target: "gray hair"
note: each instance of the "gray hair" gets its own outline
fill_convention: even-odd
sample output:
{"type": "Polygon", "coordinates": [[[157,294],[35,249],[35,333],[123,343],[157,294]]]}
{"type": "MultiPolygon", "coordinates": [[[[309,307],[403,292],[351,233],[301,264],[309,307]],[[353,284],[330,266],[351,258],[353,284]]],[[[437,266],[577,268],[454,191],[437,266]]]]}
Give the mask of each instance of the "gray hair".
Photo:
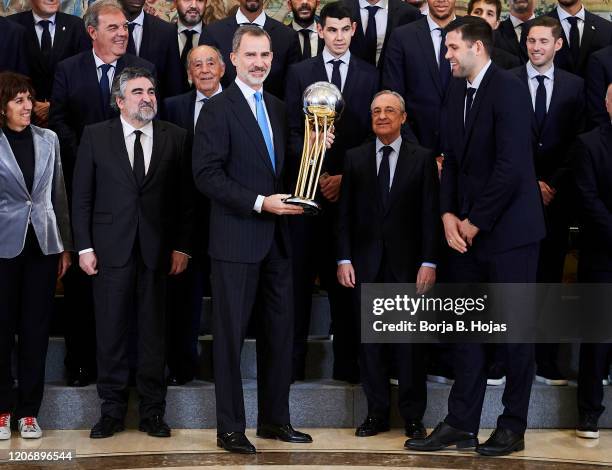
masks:
{"type": "Polygon", "coordinates": [[[119,108],[116,102],[117,98],[125,99],[125,95],[127,84],[130,80],[141,78],[145,78],[151,81],[155,89],[156,87],[156,81],[154,75],[149,70],[139,67],[128,67],[123,69],[119,75],[114,78],[111,94],[111,100],[110,105],[114,110],[119,111],[119,108]]]}
{"type": "Polygon", "coordinates": [[[270,35],[262,28],[258,26],[254,25],[243,25],[238,28],[234,34],[232,42],[232,52],[236,53],[240,47],[241,41],[243,36],[248,35],[259,37],[265,36],[268,40],[271,48],[272,46],[272,41],[270,35]]]}
{"type": "Polygon", "coordinates": [[[89,5],[85,14],[83,18],[84,22],[86,28],[90,26],[97,30],[99,23],[99,16],[103,11],[108,10],[117,10],[125,13],[119,3],[115,0],[97,0],[89,5]]]}
{"type": "Polygon", "coordinates": [[[225,61],[224,63],[223,57],[220,51],[217,47],[208,45],[200,45],[196,47],[191,49],[188,53],[187,58],[187,66],[188,68],[191,62],[191,57],[193,53],[199,49],[206,47],[213,49],[217,55],[219,62],[221,66],[225,66],[225,61]]]}
{"type": "Polygon", "coordinates": [[[400,94],[396,92],[391,90],[386,89],[381,91],[380,91],[374,95],[372,102],[373,103],[376,98],[382,95],[391,95],[397,98],[400,104],[400,109],[403,114],[405,111],[405,102],[403,98],[400,94]]]}

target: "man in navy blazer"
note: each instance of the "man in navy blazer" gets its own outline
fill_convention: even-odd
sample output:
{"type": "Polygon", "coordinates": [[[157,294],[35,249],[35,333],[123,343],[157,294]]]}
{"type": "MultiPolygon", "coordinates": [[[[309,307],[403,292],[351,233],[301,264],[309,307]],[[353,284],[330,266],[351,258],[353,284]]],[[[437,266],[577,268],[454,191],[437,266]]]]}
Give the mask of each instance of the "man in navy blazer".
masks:
{"type": "Polygon", "coordinates": [[[509,16],[504,21],[500,22],[499,26],[494,33],[495,48],[500,48],[514,55],[519,59],[521,64],[527,63],[528,59],[526,44],[526,27],[529,21],[535,18],[534,12],[535,10],[535,0],[520,1],[512,0],[508,0],[509,10],[509,16]]]}
{"type": "Polygon", "coordinates": [[[318,29],[325,46],[323,52],[315,57],[290,66],[285,95],[290,135],[290,158],[286,164],[288,190],[293,191],[298,174],[302,150],[304,130],[304,118],[302,99],[305,88],[318,81],[333,82],[341,90],[345,104],[341,117],[334,125],[335,142],[332,148],[326,152],[322,170],[325,177],[321,180],[318,198],[324,209],[318,217],[303,216],[290,219],[289,223],[293,245],[295,316],[294,379],[303,380],[312,295],[312,287],[317,274],[328,293],[334,338],[334,378],[358,383],[359,323],[353,319],[348,304],[350,297],[346,290],[339,285],[336,278],[336,261],[333,247],[334,227],[346,151],[360,145],[370,133],[369,118],[369,106],[378,88],[378,73],[375,67],[350,52],[349,47],[354,36],[356,25],[351,19],[350,12],[341,2],[332,2],[322,8],[318,29]],[[335,61],[339,61],[336,70],[335,61]]]}
{"type": "Polygon", "coordinates": [[[612,44],[612,23],[601,17],[586,10],[583,5],[582,0],[559,0],[557,7],[550,11],[548,15],[560,21],[563,31],[563,47],[555,56],[555,66],[584,77],[589,57],[593,52],[612,44]]]}
{"type": "Polygon", "coordinates": [[[587,106],[590,125],[595,126],[609,122],[609,115],[606,110],[605,101],[606,90],[609,84],[612,83],[612,44],[593,53],[588,62],[586,76],[585,75],[586,84],[587,106]]]}
{"type": "MultiPolygon", "coordinates": [[[[448,258],[450,282],[478,283],[535,282],[539,243],[545,232],[542,206],[533,165],[531,120],[524,118],[532,113],[528,90],[513,74],[497,67],[490,60],[493,40],[491,27],[482,18],[462,17],[447,27],[447,56],[453,67],[453,75],[461,79],[454,82],[449,91],[444,127],[445,159],[442,172],[440,208],[447,242],[453,253],[448,258]]],[[[476,446],[487,380],[486,354],[484,344],[455,344],[455,381],[449,397],[447,416],[426,439],[407,440],[406,447],[412,450],[433,451],[452,446],[467,448],[476,446]]],[[[527,424],[527,413],[533,376],[533,345],[503,344],[498,346],[508,359],[505,363],[507,382],[503,397],[504,412],[498,419],[496,429],[485,443],[477,446],[476,451],[483,455],[505,455],[524,448],[524,434],[527,424]]]]}
{"type": "Polygon", "coordinates": [[[391,35],[386,52],[382,78],[382,88],[398,92],[404,99],[406,104],[407,120],[420,145],[433,150],[439,155],[440,147],[440,111],[444,102],[448,85],[451,80],[450,65],[444,57],[444,28],[455,18],[455,0],[439,3],[429,0],[429,15],[409,24],[395,29],[391,35]]]}
{"type": "Polygon", "coordinates": [[[30,74],[27,62],[25,58],[25,40],[26,32],[24,28],[17,24],[3,17],[0,17],[0,44],[2,44],[0,51],[0,72],[5,71],[13,71],[26,75],[30,74]]]}
{"type": "Polygon", "coordinates": [[[199,44],[216,46],[222,53],[224,61],[227,65],[226,72],[221,84],[227,88],[236,77],[236,71],[230,59],[234,34],[240,25],[254,24],[264,29],[272,39],[272,48],[273,54],[272,67],[265,84],[267,91],[280,99],[284,99],[285,80],[288,68],[292,64],[301,60],[301,53],[299,40],[296,32],[264,13],[264,2],[260,0],[240,0],[240,6],[234,15],[215,22],[207,26],[200,36],[199,44]]]}
{"type": "Polygon", "coordinates": [[[291,10],[293,17],[293,21],[287,25],[296,31],[300,42],[301,54],[300,60],[309,59],[321,53],[324,46],[324,42],[318,35],[317,27],[318,23],[316,16],[316,11],[320,4],[320,0],[287,0],[287,4],[291,10]]]}

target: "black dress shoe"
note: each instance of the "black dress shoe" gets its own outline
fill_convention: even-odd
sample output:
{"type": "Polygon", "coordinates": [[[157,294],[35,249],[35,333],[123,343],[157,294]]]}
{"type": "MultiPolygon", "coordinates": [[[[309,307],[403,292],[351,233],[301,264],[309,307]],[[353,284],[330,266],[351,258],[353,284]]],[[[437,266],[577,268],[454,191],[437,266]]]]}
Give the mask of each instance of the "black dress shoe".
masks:
{"type": "Polygon", "coordinates": [[[308,434],[297,431],[292,428],[291,424],[281,425],[262,424],[257,427],[257,437],[269,439],[277,439],[285,442],[296,443],[312,443],[312,437],[308,434]]]}
{"type": "Polygon", "coordinates": [[[125,428],[122,420],[117,419],[107,415],[103,415],[100,419],[93,427],[90,432],[90,438],[94,439],[103,438],[107,438],[113,436],[115,433],[123,431],[125,428]]]}
{"type": "Polygon", "coordinates": [[[154,415],[150,417],[142,419],[139,424],[139,431],[146,432],[149,436],[158,437],[171,437],[171,431],[169,427],[165,422],[161,415],[154,415]]]}
{"type": "Polygon", "coordinates": [[[355,434],[358,437],[367,437],[377,435],[378,433],[385,432],[389,431],[390,427],[387,421],[377,417],[367,416],[363,423],[356,429],[355,434]]]}
{"type": "Polygon", "coordinates": [[[441,421],[430,435],[423,439],[408,439],[405,443],[405,448],[409,450],[420,451],[435,451],[442,450],[453,445],[458,449],[465,449],[478,446],[477,434],[457,429],[441,421]]]}
{"type": "Polygon", "coordinates": [[[89,373],[83,368],[78,368],[68,372],[67,385],[71,387],[83,387],[89,385],[91,382],[91,377],[89,373]]]}
{"type": "Polygon", "coordinates": [[[256,453],[256,448],[252,445],[243,432],[226,432],[228,433],[217,434],[217,446],[222,448],[227,451],[234,453],[247,454],[252,454],[256,453]]]}
{"type": "Polygon", "coordinates": [[[172,374],[167,377],[166,382],[167,386],[180,386],[184,385],[193,380],[193,378],[188,378],[172,374]]]}
{"type": "Polygon", "coordinates": [[[500,428],[496,428],[486,442],[477,446],[476,451],[480,454],[486,456],[504,456],[516,451],[524,450],[524,434],[518,434],[508,429],[500,428]]]}
{"type": "Polygon", "coordinates": [[[410,421],[406,423],[405,428],[405,436],[414,439],[425,439],[427,436],[426,430],[421,420],[413,420],[415,421],[410,421]]]}

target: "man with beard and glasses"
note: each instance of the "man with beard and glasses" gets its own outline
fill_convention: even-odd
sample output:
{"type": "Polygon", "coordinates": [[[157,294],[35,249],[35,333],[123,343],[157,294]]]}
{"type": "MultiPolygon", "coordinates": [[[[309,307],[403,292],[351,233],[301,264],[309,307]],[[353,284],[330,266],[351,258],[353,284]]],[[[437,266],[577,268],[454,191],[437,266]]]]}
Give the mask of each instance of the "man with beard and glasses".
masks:
{"type": "Polygon", "coordinates": [[[178,16],[177,25],[178,43],[180,58],[184,69],[187,70],[187,56],[192,48],[197,45],[204,26],[203,20],[203,16],[206,9],[207,0],[175,0],[175,5],[178,16]]]}
{"type": "Polygon", "coordinates": [[[236,72],[230,57],[234,35],[240,25],[255,25],[266,31],[271,38],[273,55],[271,67],[265,83],[266,91],[281,99],[284,98],[285,79],[288,68],[291,64],[299,61],[301,57],[300,43],[296,32],[278,21],[268,16],[264,11],[264,0],[239,0],[239,7],[235,15],[217,21],[207,26],[201,34],[199,44],[214,46],[221,51],[224,60],[227,66],[222,82],[223,87],[228,87],[236,77],[236,72]]]}
{"type": "Polygon", "coordinates": [[[548,15],[560,21],[563,31],[563,46],[555,57],[555,66],[584,77],[589,57],[592,53],[612,44],[612,22],[588,11],[584,7],[582,0],[559,0],[557,7],[550,11],[548,15]]]}
{"type": "Polygon", "coordinates": [[[293,20],[289,26],[293,28],[299,35],[300,45],[302,54],[300,59],[305,60],[315,56],[322,51],[324,44],[323,40],[318,37],[317,30],[317,22],[315,16],[316,11],[320,4],[320,0],[288,0],[287,5],[291,9],[293,16],[293,20]]]}
{"type": "Polygon", "coordinates": [[[120,117],[86,127],[80,144],[74,179],[72,216],[76,248],[81,269],[93,279],[97,340],[98,377],[97,388],[102,402],[100,419],[91,430],[90,438],[105,438],[123,430],[129,395],[128,327],[133,317],[137,327],[137,356],[136,386],[140,397],[139,412],[139,430],[155,437],[170,437],[170,430],[164,420],[166,388],[165,379],[165,300],[167,276],[180,274],[187,266],[192,241],[193,197],[187,132],[170,123],[154,119],[157,113],[155,79],[146,69],[126,68],[115,79],[112,90],[113,106],[120,111],[120,117]]]}
{"type": "Polygon", "coordinates": [[[535,4],[535,0],[508,0],[510,13],[507,19],[501,22],[494,34],[494,45],[518,57],[523,65],[528,59],[526,44],[526,22],[534,18],[535,4]]]}

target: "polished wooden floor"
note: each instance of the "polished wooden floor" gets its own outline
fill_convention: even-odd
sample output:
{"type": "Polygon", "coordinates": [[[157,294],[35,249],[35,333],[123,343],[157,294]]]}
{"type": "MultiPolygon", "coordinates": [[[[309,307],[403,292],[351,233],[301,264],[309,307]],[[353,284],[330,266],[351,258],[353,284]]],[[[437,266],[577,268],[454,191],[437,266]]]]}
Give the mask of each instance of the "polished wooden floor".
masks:
{"type": "MultiPolygon", "coordinates": [[[[246,433],[258,449],[258,454],[248,456],[236,455],[219,451],[215,442],[215,430],[174,430],[171,439],[152,438],[135,430],[128,430],[109,439],[89,440],[88,431],[46,431],[42,440],[25,441],[14,434],[10,441],[0,441],[0,467],[12,468],[55,469],[82,469],[205,468],[215,467],[255,469],[265,465],[272,465],[276,468],[308,469],[332,467],[337,470],[345,468],[373,470],[379,468],[489,469],[493,470],[536,469],[567,470],[612,467],[612,430],[602,431],[599,440],[576,439],[573,430],[540,430],[528,432],[525,451],[503,458],[483,458],[472,452],[445,451],[433,454],[409,453],[403,449],[404,437],[399,429],[370,438],[356,438],[351,429],[310,429],[315,443],[307,445],[294,445],[256,438],[252,429],[246,433]],[[23,450],[28,452],[71,449],[77,458],[62,463],[42,462],[8,462],[9,451],[23,450]]],[[[479,438],[486,439],[491,431],[483,430],[479,438]]]]}

